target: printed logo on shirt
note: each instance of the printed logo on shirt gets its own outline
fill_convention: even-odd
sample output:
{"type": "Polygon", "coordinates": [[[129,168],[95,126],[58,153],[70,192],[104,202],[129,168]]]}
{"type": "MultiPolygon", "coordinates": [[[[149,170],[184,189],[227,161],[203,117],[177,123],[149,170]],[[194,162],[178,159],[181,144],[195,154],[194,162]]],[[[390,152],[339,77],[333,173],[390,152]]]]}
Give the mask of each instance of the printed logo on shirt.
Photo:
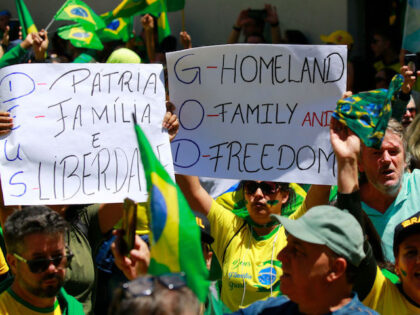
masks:
{"type": "Polygon", "coordinates": [[[252,275],[248,274],[249,273],[242,274],[234,272],[229,272],[228,274],[228,278],[230,279],[234,278],[234,279],[238,278],[245,279],[252,279],[252,275]]]}
{"type": "Polygon", "coordinates": [[[274,283],[276,279],[277,273],[274,267],[269,267],[260,270],[258,276],[258,281],[263,285],[270,285],[274,283]]]}
{"type": "Polygon", "coordinates": [[[251,267],[251,262],[247,261],[241,261],[240,259],[237,259],[233,260],[232,264],[232,268],[238,268],[239,266],[250,267],[251,267]]]}

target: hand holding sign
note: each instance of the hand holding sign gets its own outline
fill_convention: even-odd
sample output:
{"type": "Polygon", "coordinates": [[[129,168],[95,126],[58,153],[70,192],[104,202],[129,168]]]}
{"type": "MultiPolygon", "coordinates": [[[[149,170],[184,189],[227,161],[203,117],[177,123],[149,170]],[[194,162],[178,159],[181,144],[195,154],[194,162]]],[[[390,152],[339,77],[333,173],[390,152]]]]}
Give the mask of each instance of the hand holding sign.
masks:
{"type": "Polygon", "coordinates": [[[272,45],[228,45],[197,48],[167,54],[170,98],[177,105],[181,131],[172,144],[175,169],[178,173],[212,177],[325,184],[334,184],[334,155],[328,139],[328,128],[331,115],[337,101],[344,91],[346,74],[346,46],[272,45]]]}

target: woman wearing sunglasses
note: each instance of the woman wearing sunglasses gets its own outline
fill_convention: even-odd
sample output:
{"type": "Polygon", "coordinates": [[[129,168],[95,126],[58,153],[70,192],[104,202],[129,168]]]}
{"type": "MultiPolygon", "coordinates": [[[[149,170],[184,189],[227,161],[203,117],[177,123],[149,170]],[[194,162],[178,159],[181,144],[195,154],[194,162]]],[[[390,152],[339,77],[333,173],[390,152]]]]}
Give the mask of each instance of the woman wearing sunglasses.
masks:
{"type": "MultiPolygon", "coordinates": [[[[222,285],[221,300],[233,311],[246,306],[256,301],[281,294],[279,289],[280,285],[281,265],[276,259],[277,254],[286,244],[285,229],[269,217],[273,213],[280,214],[282,206],[288,201],[289,195],[288,184],[263,181],[243,181],[244,197],[249,215],[249,220],[238,217],[229,210],[224,208],[214,200],[210,196],[199,183],[198,176],[176,175],[176,179],[192,209],[206,215],[210,222],[211,228],[211,234],[214,239],[212,248],[222,268],[222,285]]],[[[302,207],[293,214],[291,218],[297,218],[313,206],[328,203],[329,191],[329,186],[314,186],[310,189],[302,207]]]]}

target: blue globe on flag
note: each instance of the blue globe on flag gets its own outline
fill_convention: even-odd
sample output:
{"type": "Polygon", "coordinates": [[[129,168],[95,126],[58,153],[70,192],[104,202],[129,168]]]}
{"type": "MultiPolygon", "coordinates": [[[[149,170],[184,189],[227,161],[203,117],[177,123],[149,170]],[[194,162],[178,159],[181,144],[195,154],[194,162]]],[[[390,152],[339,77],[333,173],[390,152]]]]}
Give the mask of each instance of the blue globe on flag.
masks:
{"type": "Polygon", "coordinates": [[[120,23],[119,19],[114,19],[107,27],[107,28],[112,30],[114,31],[118,29],[120,25],[120,23]]]}
{"type": "Polygon", "coordinates": [[[86,38],[90,37],[90,34],[86,32],[76,32],[72,34],[73,37],[80,38],[86,38]]]}
{"type": "Polygon", "coordinates": [[[81,7],[78,7],[71,9],[70,13],[81,17],[87,18],[89,16],[87,11],[83,8],[81,7]]]}

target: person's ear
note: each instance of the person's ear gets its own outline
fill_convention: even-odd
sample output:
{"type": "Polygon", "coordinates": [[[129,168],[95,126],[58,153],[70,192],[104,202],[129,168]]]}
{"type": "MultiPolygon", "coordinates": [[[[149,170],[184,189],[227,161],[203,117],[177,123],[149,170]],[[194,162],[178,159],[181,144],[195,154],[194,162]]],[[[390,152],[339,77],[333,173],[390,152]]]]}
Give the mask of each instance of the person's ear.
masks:
{"type": "Polygon", "coordinates": [[[10,268],[10,269],[14,275],[17,273],[17,260],[15,256],[9,253],[6,255],[6,259],[8,264],[10,268]]]}
{"type": "Polygon", "coordinates": [[[340,257],[335,259],[334,259],[333,263],[332,261],[330,272],[327,276],[327,280],[328,282],[332,282],[344,276],[345,276],[346,270],[348,265],[346,260],[344,258],[340,257]]]}

